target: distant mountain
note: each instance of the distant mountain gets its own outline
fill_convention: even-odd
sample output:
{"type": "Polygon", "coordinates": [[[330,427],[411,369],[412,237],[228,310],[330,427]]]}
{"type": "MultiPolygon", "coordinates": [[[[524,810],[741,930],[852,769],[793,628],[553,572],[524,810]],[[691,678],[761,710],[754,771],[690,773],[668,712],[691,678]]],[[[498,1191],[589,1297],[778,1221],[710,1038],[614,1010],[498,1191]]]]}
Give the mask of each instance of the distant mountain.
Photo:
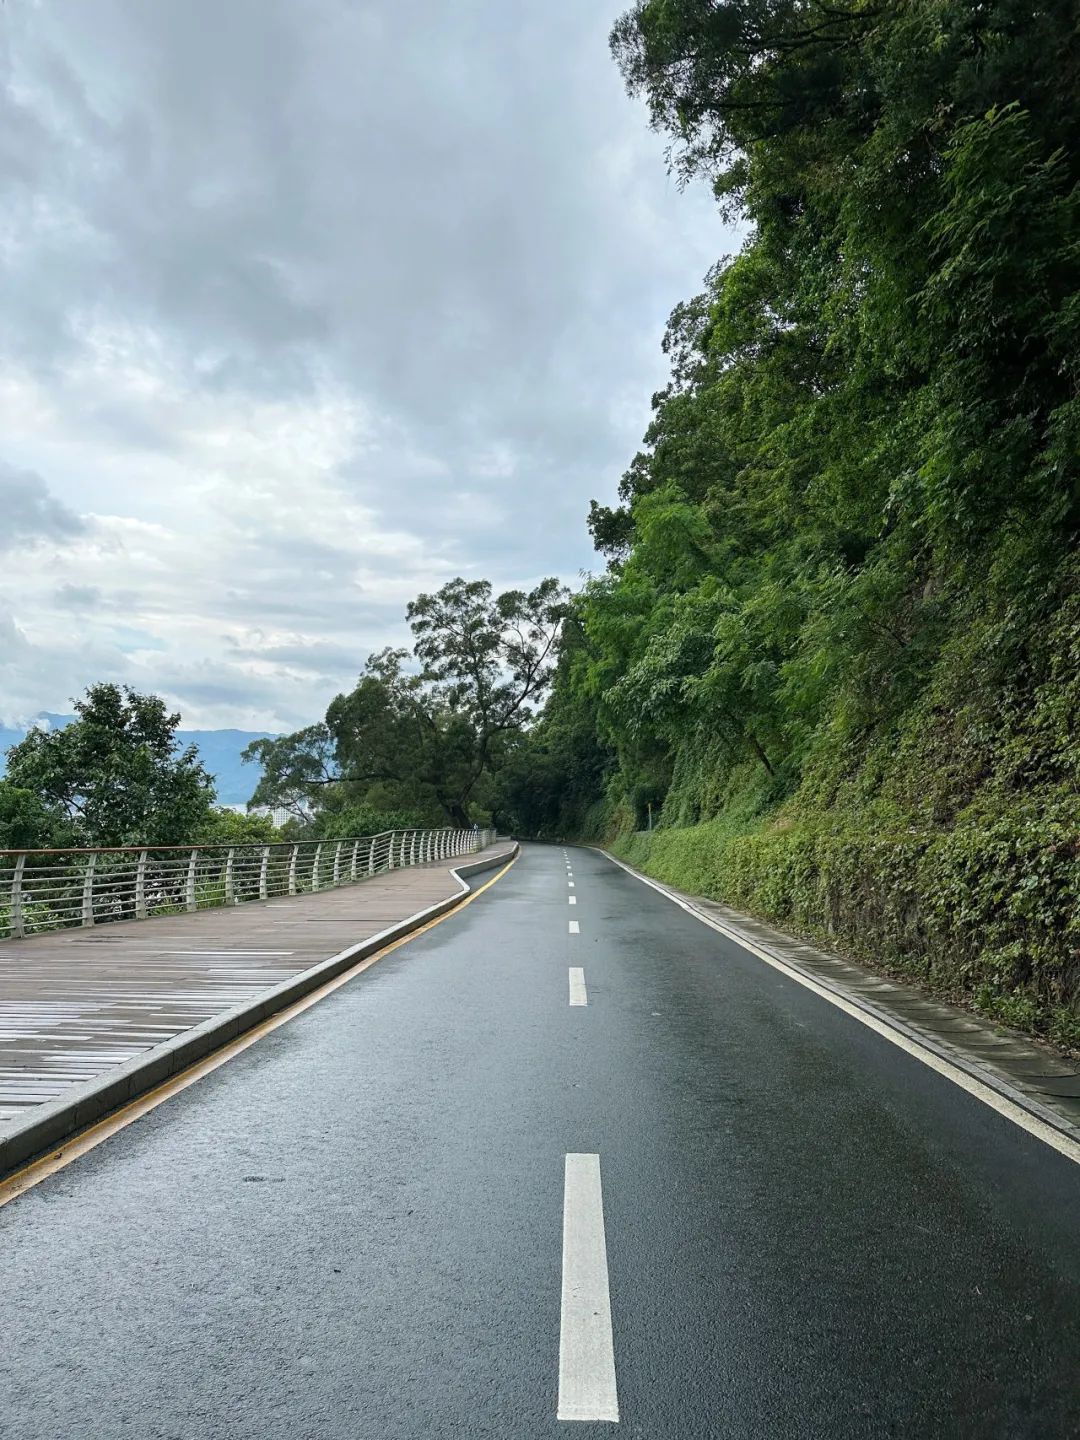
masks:
{"type": "MultiPolygon", "coordinates": [[[[274,737],[267,732],[250,732],[234,729],[213,730],[178,730],[177,735],[180,746],[195,745],[207,770],[215,779],[218,803],[224,805],[239,805],[249,800],[259,777],[258,766],[241,762],[241,752],[254,740],[274,737]]],[[[0,726],[0,775],[4,774],[7,751],[24,737],[26,729],[0,726]]],[[[51,728],[63,728],[75,717],[42,712],[35,719],[51,728]]]]}
{"type": "Polygon", "coordinates": [[[243,762],[240,757],[245,747],[255,740],[275,737],[268,732],[250,732],[234,729],[214,730],[179,730],[177,734],[181,745],[195,744],[207,770],[215,778],[218,804],[231,805],[246,803],[251,797],[259,778],[260,770],[258,765],[243,762]]]}

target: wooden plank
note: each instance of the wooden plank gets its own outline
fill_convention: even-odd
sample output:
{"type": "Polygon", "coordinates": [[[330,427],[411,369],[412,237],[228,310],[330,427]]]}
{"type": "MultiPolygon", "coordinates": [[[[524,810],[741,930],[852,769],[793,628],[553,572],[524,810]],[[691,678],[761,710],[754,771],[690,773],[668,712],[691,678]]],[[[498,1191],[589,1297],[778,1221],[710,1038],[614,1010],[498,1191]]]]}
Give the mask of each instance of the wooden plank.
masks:
{"type": "Polygon", "coordinates": [[[141,921],[127,921],[86,931],[77,928],[0,943],[0,1126],[27,1113],[27,1108],[56,1098],[67,1085],[90,1078],[257,994],[460,890],[450,866],[498,852],[498,845],[478,855],[397,870],[336,889],[141,921]]]}

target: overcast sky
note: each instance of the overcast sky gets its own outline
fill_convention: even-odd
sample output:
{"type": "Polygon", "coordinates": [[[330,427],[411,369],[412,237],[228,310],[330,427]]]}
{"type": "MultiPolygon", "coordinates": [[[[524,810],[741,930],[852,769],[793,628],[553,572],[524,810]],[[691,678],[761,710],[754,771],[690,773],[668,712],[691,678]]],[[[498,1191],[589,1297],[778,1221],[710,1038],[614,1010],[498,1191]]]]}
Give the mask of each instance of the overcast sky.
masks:
{"type": "Polygon", "coordinates": [[[331,695],[352,684],[368,651],[403,639],[405,602],[458,573],[512,587],[597,566],[584,522],[590,497],[610,498],[647,425],[650,395],[666,378],[659,340],[671,306],[697,291],[707,266],[736,246],[704,189],[678,192],[641,106],[626,97],[606,44],[619,5],[557,0],[536,6],[492,0],[7,0],[0,10],[0,264],[0,721],[67,706],[90,681],[113,678],[165,694],[190,725],[288,729],[320,717],[331,695]]]}

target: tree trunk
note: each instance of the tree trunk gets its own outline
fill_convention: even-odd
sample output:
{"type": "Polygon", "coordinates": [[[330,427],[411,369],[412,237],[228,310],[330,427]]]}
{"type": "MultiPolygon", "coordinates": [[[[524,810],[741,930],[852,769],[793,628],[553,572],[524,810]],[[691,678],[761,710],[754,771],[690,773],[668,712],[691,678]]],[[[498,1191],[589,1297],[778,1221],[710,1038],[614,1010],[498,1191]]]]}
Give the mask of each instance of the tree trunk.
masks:
{"type": "Polygon", "coordinates": [[[444,808],[454,826],[464,829],[471,828],[472,823],[465,807],[460,801],[454,800],[444,803],[444,808]]]}
{"type": "Polygon", "coordinates": [[[748,737],[755,751],[765,767],[770,776],[775,776],[775,771],[764,750],[754,734],[748,731],[748,737]]]}

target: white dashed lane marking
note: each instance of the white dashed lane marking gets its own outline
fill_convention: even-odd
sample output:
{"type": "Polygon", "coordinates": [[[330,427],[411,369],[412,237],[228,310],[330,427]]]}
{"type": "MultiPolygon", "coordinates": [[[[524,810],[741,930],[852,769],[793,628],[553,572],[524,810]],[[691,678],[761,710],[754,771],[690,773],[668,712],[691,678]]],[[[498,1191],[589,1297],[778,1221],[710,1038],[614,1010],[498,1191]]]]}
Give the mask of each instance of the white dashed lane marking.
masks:
{"type": "Polygon", "coordinates": [[[562,1290],[559,1370],[558,1419],[564,1421],[615,1421],[619,1419],[599,1155],[593,1154],[567,1154],[565,1158],[562,1290]]]}

